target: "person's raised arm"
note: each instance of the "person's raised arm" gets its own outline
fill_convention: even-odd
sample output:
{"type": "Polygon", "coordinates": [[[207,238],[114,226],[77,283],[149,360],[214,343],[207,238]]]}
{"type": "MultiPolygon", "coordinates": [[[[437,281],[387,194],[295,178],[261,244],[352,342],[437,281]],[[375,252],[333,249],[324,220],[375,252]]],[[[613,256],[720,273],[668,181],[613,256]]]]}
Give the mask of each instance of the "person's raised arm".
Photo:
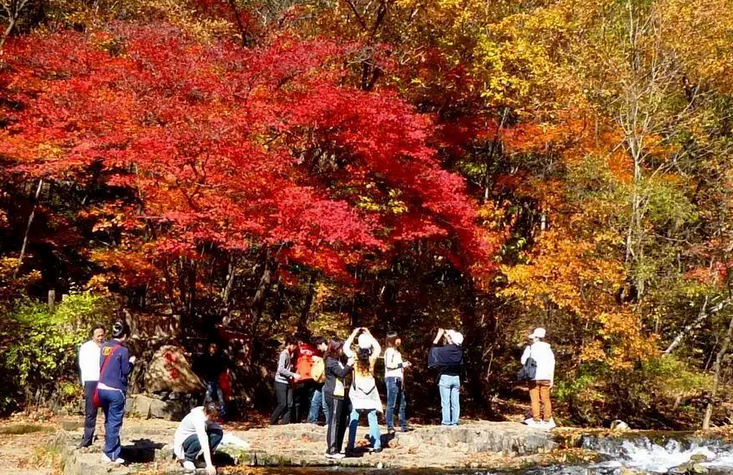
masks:
{"type": "Polygon", "coordinates": [[[356,328],[347,339],[344,343],[343,348],[343,352],[346,356],[350,358],[354,358],[355,356],[354,351],[353,353],[352,347],[354,340],[360,328],[356,328]]]}
{"type": "Polygon", "coordinates": [[[433,342],[433,345],[437,345],[439,343],[445,332],[445,330],[441,328],[438,331],[436,336],[433,342]]]}

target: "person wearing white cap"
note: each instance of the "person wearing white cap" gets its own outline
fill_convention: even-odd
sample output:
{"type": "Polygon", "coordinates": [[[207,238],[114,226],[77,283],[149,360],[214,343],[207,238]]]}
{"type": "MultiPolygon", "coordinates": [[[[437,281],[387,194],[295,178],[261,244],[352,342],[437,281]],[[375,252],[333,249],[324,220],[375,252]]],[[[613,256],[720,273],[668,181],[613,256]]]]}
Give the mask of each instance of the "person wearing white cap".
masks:
{"type": "Polygon", "coordinates": [[[546,329],[538,327],[529,335],[530,343],[525,349],[521,359],[522,366],[531,358],[536,362],[536,371],[534,375],[528,382],[532,412],[532,418],[525,421],[529,426],[538,428],[551,429],[556,426],[552,416],[552,407],[550,399],[550,389],[554,384],[555,357],[550,345],[542,340],[546,337],[546,329]],[[539,408],[541,404],[543,408],[542,414],[539,408]]]}
{"type": "Polygon", "coordinates": [[[428,367],[438,367],[440,377],[438,383],[441,399],[442,425],[449,426],[458,425],[460,414],[460,376],[462,368],[463,356],[461,346],[463,342],[463,335],[455,330],[449,330],[439,329],[428,356],[428,367]],[[442,347],[436,346],[443,338],[445,343],[442,347]]]}

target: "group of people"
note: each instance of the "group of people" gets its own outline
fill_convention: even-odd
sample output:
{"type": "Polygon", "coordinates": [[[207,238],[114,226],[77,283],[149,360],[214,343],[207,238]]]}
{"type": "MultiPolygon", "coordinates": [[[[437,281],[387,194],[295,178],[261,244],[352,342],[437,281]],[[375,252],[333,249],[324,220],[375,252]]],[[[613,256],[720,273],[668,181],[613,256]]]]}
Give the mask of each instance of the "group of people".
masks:
{"type": "MultiPolygon", "coordinates": [[[[126,343],[130,335],[129,326],[123,322],[115,322],[112,326],[112,339],[105,341],[106,329],[101,323],[93,327],[90,340],[81,345],[78,356],[81,380],[85,397],[85,413],[84,432],[78,448],[88,447],[93,444],[98,408],[102,409],[105,416],[105,432],[102,462],[120,465],[126,462],[121,456],[120,432],[125,412],[125,403],[129,377],[132,372],[136,358],[130,355],[126,343]]],[[[223,432],[219,423],[225,414],[224,399],[221,389],[213,382],[226,368],[221,360],[216,345],[212,344],[205,358],[208,363],[204,365],[209,371],[204,375],[207,382],[207,397],[203,405],[195,408],[182,420],[175,433],[173,447],[174,453],[185,469],[196,470],[195,462],[197,458],[204,458],[206,475],[216,475],[216,470],[211,455],[223,438],[223,432]]]]}
{"type": "MultiPolygon", "coordinates": [[[[310,381],[318,384],[311,400],[309,422],[316,422],[321,401],[325,402],[323,409],[327,427],[327,447],[325,456],[329,458],[341,458],[353,452],[359,419],[365,415],[369,426],[370,451],[381,452],[381,436],[377,417],[384,411],[375,376],[376,362],[382,354],[382,346],[366,327],[360,327],[355,329],[347,339],[333,338],[327,344],[323,338],[317,338],[314,344],[318,353],[302,353],[303,342],[293,338],[288,340],[279,356],[275,384],[278,404],[271,417],[271,424],[290,423],[297,393],[310,381]],[[347,426],[349,433],[345,454],[341,450],[347,426]]],[[[458,331],[439,329],[428,357],[428,366],[438,369],[442,412],[442,424],[448,426],[457,425],[460,417],[460,377],[463,361],[463,336],[458,331]]],[[[400,431],[408,431],[406,412],[405,371],[412,365],[404,359],[400,351],[401,339],[397,333],[392,332],[387,335],[384,356],[384,378],[387,396],[386,422],[389,433],[395,432],[394,414],[397,409],[400,431]]]]}
{"type": "MultiPolygon", "coordinates": [[[[382,353],[382,346],[366,327],[358,327],[345,340],[335,337],[331,339],[317,338],[309,345],[301,339],[290,338],[279,356],[275,380],[277,406],[271,417],[271,424],[299,422],[307,410],[307,422],[316,423],[323,411],[327,427],[325,457],[339,459],[354,453],[357,427],[362,416],[366,417],[369,427],[369,451],[381,452],[381,436],[378,418],[384,411],[375,375],[376,364],[382,353]],[[346,449],[342,449],[347,426],[349,431],[346,449]]],[[[86,402],[84,432],[80,447],[90,446],[93,441],[98,407],[105,413],[105,438],[102,461],[122,465],[119,433],[123,422],[128,381],[135,363],[126,346],[131,331],[124,322],[115,322],[112,327],[112,339],[105,341],[105,326],[97,325],[92,329],[91,339],[79,348],[79,363],[86,402]]],[[[203,405],[195,408],[183,419],[176,432],[173,445],[175,455],[186,469],[195,469],[195,459],[204,458],[207,474],[216,474],[211,455],[223,438],[223,432],[219,423],[225,415],[224,399],[218,378],[227,369],[216,345],[211,344],[207,356],[207,396],[203,405]]],[[[454,426],[459,423],[461,374],[463,363],[463,336],[459,331],[439,329],[428,354],[428,366],[437,370],[441,407],[441,425],[454,426]]],[[[529,336],[530,341],[521,358],[523,369],[530,368],[527,379],[531,402],[531,416],[524,421],[529,426],[547,429],[555,427],[549,390],[554,386],[555,359],[550,345],[544,341],[546,330],[537,327],[529,336]]],[[[387,406],[385,417],[388,431],[395,433],[394,413],[397,409],[400,431],[409,431],[406,414],[405,370],[411,368],[411,363],[403,359],[400,349],[401,339],[397,333],[389,332],[386,338],[383,358],[387,406]]]]}

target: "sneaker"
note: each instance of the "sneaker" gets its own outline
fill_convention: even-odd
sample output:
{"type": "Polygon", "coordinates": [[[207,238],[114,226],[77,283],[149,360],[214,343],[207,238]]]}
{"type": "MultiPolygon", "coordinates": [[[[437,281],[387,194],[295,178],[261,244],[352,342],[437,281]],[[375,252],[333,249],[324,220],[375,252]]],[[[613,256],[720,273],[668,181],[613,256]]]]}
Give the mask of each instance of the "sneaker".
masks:
{"type": "Polygon", "coordinates": [[[187,460],[182,463],[183,468],[189,471],[196,471],[196,467],[193,461],[189,461],[187,460]]]}
{"type": "Polygon", "coordinates": [[[345,458],[345,454],[339,453],[331,453],[327,452],[324,454],[326,458],[333,459],[341,459],[345,458]]]}
{"type": "Polygon", "coordinates": [[[533,419],[531,419],[525,424],[529,427],[540,429],[545,428],[542,421],[536,421],[533,419]]]}
{"type": "Polygon", "coordinates": [[[369,448],[369,452],[372,453],[380,453],[382,452],[382,448],[380,447],[376,447],[378,448],[369,448]]]}
{"type": "Polygon", "coordinates": [[[550,430],[556,427],[556,423],[555,423],[553,418],[548,419],[550,420],[546,420],[541,423],[542,424],[542,428],[550,430]]]}
{"type": "Polygon", "coordinates": [[[125,460],[119,457],[114,460],[110,459],[107,455],[103,453],[101,457],[102,462],[108,463],[112,463],[117,465],[121,465],[125,463],[125,460]]]}
{"type": "Polygon", "coordinates": [[[401,428],[400,432],[404,433],[411,432],[415,429],[413,429],[408,427],[405,427],[401,428]]]}

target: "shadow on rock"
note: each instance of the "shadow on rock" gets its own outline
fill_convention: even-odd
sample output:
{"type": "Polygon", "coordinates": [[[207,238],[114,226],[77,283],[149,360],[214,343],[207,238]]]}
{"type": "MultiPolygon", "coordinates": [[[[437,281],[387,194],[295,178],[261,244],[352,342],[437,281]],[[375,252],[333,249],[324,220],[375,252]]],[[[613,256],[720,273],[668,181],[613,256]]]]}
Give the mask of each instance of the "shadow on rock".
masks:
{"type": "Polygon", "coordinates": [[[217,467],[222,466],[232,466],[236,465],[236,460],[230,455],[223,452],[217,451],[212,455],[213,462],[217,467]]]}
{"type": "Polygon", "coordinates": [[[149,439],[138,439],[132,441],[132,445],[128,445],[122,446],[121,451],[122,449],[121,457],[131,463],[148,463],[153,462],[156,458],[156,451],[161,449],[164,447],[164,443],[155,442],[149,439]]]}

